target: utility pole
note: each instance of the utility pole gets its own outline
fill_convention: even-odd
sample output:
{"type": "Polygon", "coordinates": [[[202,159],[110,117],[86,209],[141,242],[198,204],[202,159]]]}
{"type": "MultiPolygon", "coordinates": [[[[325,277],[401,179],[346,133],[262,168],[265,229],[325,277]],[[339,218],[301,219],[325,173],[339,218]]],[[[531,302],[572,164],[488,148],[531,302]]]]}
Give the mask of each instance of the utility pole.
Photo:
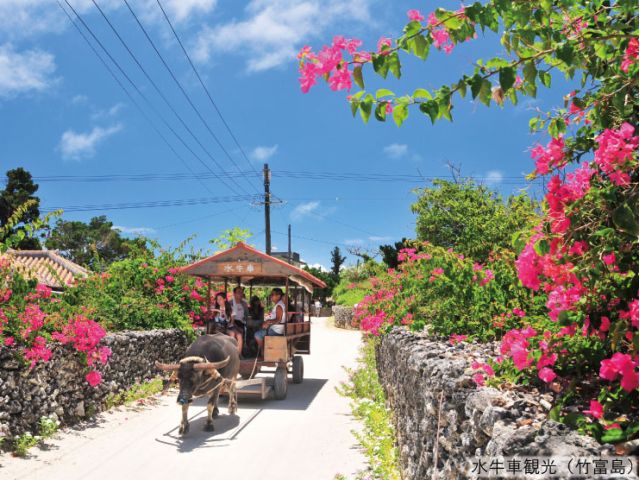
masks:
{"type": "Polygon", "coordinates": [[[270,216],[271,195],[270,192],[270,172],[269,167],[267,163],[265,163],[263,168],[264,188],[264,203],[265,225],[265,250],[267,255],[271,255],[271,239],[270,216]]]}
{"type": "Polygon", "coordinates": [[[292,261],[292,249],[291,230],[291,224],[289,224],[288,227],[288,261],[291,265],[292,261]]]}

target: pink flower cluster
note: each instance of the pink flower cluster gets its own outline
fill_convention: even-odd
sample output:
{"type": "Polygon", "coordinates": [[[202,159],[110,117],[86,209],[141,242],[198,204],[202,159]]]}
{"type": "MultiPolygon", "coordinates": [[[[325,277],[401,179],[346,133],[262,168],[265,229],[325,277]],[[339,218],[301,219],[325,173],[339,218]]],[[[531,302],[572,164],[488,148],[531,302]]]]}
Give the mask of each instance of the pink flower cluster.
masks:
{"type": "Polygon", "coordinates": [[[299,82],[303,93],[307,93],[316,82],[318,77],[328,76],[328,80],[330,88],[335,91],[337,90],[350,89],[352,85],[352,73],[349,69],[348,62],[343,59],[343,52],[345,51],[353,57],[365,61],[366,58],[370,59],[369,53],[357,52],[358,47],[363,43],[359,40],[355,39],[346,39],[342,36],[336,36],[330,46],[324,46],[317,54],[313,53],[310,47],[306,46],[302,48],[298,55],[300,62],[299,70],[300,74],[299,82]]]}
{"type": "Polygon", "coordinates": [[[471,368],[475,370],[479,370],[472,377],[475,383],[479,386],[485,386],[485,375],[491,377],[495,376],[494,369],[489,364],[476,361],[471,363],[471,368]]]}
{"type": "MultiPolygon", "coordinates": [[[[105,365],[112,353],[111,349],[106,346],[98,347],[100,342],[106,334],[105,330],[96,322],[81,315],[77,315],[68,324],[63,327],[62,331],[53,333],[52,337],[59,342],[63,344],[71,344],[78,351],[85,354],[88,366],[92,366],[97,362],[105,365]]],[[[98,377],[100,372],[90,372],[91,380],[87,376],[87,381],[94,387],[93,383],[98,377]]]]}
{"type": "Polygon", "coordinates": [[[638,370],[638,357],[632,358],[632,355],[615,352],[612,357],[601,361],[601,365],[599,373],[600,377],[609,381],[613,381],[620,378],[620,384],[625,391],[630,392],[638,388],[639,379],[638,370]]]}
{"type": "Polygon", "coordinates": [[[531,157],[535,160],[536,168],[536,173],[542,175],[549,173],[553,168],[557,168],[565,164],[565,144],[563,136],[559,136],[559,137],[552,139],[546,147],[539,144],[534,147],[531,152],[531,157]]]}
{"type": "Polygon", "coordinates": [[[639,43],[638,39],[639,38],[635,37],[630,40],[624,55],[623,60],[621,64],[621,70],[626,73],[628,72],[630,67],[636,63],[638,59],[639,43]]]}
{"type": "Polygon", "coordinates": [[[38,361],[48,362],[52,356],[52,352],[46,345],[46,339],[41,336],[36,336],[31,347],[25,349],[24,354],[25,359],[30,361],[30,368],[34,368],[38,361]]]}
{"type": "Polygon", "coordinates": [[[638,163],[633,158],[638,148],[638,137],[635,133],[635,129],[631,124],[624,122],[618,130],[606,129],[595,139],[599,146],[595,153],[594,159],[600,170],[608,176],[613,183],[619,186],[627,186],[630,182],[630,177],[627,171],[634,165],[638,163]]]}
{"type": "Polygon", "coordinates": [[[516,368],[521,371],[531,366],[535,360],[529,350],[530,344],[528,339],[537,335],[537,331],[530,327],[519,330],[515,329],[506,333],[501,342],[500,351],[503,357],[512,359],[516,368]]]}

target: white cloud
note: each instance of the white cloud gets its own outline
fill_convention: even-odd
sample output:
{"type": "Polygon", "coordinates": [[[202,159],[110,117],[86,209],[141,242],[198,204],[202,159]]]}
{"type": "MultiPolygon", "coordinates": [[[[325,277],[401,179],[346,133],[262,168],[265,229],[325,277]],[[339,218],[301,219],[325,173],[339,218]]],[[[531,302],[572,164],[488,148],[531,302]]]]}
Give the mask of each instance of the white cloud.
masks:
{"type": "Polygon", "coordinates": [[[120,111],[126,106],[124,103],[119,102],[106,109],[99,110],[92,114],[91,118],[94,120],[113,117],[117,116],[120,111]]]}
{"type": "Polygon", "coordinates": [[[316,268],[323,272],[329,272],[329,269],[324,265],[320,263],[317,263],[313,264],[309,264],[308,266],[312,268],[316,268]]]}
{"type": "Polygon", "coordinates": [[[346,245],[355,246],[360,246],[364,244],[365,243],[363,239],[357,238],[355,239],[345,239],[344,242],[346,245]]]}
{"type": "Polygon", "coordinates": [[[253,160],[260,161],[265,161],[272,157],[277,151],[278,147],[277,144],[272,146],[259,146],[255,148],[251,151],[250,156],[253,160]]]}
{"type": "Polygon", "coordinates": [[[501,183],[503,179],[503,175],[501,171],[495,170],[490,170],[485,176],[485,183],[488,185],[496,185],[501,183]]]}
{"type": "Polygon", "coordinates": [[[164,0],[163,5],[168,12],[172,21],[182,22],[188,19],[194,14],[200,15],[212,11],[215,7],[218,0],[164,0]]]}
{"type": "Polygon", "coordinates": [[[117,124],[107,128],[99,127],[95,127],[89,132],[83,133],[70,130],[65,131],[62,136],[60,141],[59,148],[64,159],[78,160],[91,157],[95,154],[95,150],[98,144],[123,129],[122,124],[117,124]]]}
{"type": "Polygon", "coordinates": [[[20,52],[15,50],[9,42],[0,46],[0,97],[10,97],[31,91],[43,91],[52,85],[56,80],[50,76],[54,73],[56,67],[53,55],[38,49],[27,50],[20,52]]]}
{"type": "Polygon", "coordinates": [[[387,242],[392,240],[393,238],[394,237],[386,236],[371,236],[367,238],[369,239],[368,240],[372,242],[387,242]]]}
{"type": "Polygon", "coordinates": [[[116,230],[124,234],[128,234],[138,236],[144,235],[148,235],[156,233],[155,229],[148,227],[134,227],[116,226],[112,226],[113,230],[116,230]]]}
{"type": "Polygon", "coordinates": [[[247,70],[251,72],[264,71],[294,60],[298,49],[306,42],[324,36],[327,29],[336,30],[341,22],[370,22],[369,6],[370,0],[353,0],[349,2],[338,0],[251,0],[246,8],[246,17],[241,20],[233,20],[215,27],[205,27],[198,33],[193,54],[199,62],[207,62],[215,52],[243,52],[248,55],[247,70]]]}
{"type": "Polygon", "coordinates": [[[320,206],[320,201],[310,201],[312,202],[303,203],[296,206],[290,214],[290,218],[295,221],[300,220],[310,215],[315,213],[315,212],[320,206]]]}
{"type": "Polygon", "coordinates": [[[397,159],[406,156],[408,153],[408,145],[404,144],[393,143],[383,148],[383,153],[390,158],[397,159]]]}
{"type": "MultiPolygon", "coordinates": [[[[13,40],[28,38],[43,34],[54,33],[60,33],[72,27],[67,17],[57,4],[57,0],[0,0],[0,39],[5,38],[13,40]]],[[[163,0],[163,5],[173,23],[183,23],[213,11],[217,4],[217,0],[163,0]]],[[[157,5],[156,0],[139,0],[131,3],[134,10],[144,22],[161,24],[166,27],[165,21],[157,5]]],[[[70,2],[80,15],[97,12],[91,0],[75,0],[70,2]]],[[[128,11],[122,0],[100,0],[99,5],[108,14],[116,10],[128,11]]],[[[68,13],[73,17],[73,13],[62,0],[63,5],[68,13]]]]}
{"type": "Polygon", "coordinates": [[[72,97],[71,102],[74,105],[79,105],[86,104],[88,101],[88,97],[83,94],[79,94],[72,97]]]}

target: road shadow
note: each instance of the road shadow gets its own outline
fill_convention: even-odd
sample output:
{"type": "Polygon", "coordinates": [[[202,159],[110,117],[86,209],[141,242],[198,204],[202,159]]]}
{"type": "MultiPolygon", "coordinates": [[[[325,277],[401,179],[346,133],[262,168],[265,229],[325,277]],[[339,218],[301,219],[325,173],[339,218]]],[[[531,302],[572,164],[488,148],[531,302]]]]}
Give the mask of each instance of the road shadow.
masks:
{"type": "MultiPolygon", "coordinates": [[[[266,410],[307,410],[311,404],[321,390],[329,379],[308,378],[299,384],[294,384],[289,380],[287,392],[287,397],[283,400],[277,400],[272,397],[262,400],[258,398],[238,395],[238,405],[240,410],[244,407],[266,410]]],[[[270,378],[267,383],[270,384],[270,378]]]]}
{"type": "Polygon", "coordinates": [[[189,433],[185,435],[179,435],[179,429],[180,415],[176,411],[176,426],[155,440],[160,443],[175,447],[181,453],[186,453],[201,448],[214,448],[228,445],[235,436],[258,412],[248,418],[243,418],[242,425],[240,415],[227,415],[226,410],[226,401],[219,402],[220,415],[214,419],[214,432],[204,431],[207,415],[207,397],[202,397],[193,401],[189,411],[189,433]]]}

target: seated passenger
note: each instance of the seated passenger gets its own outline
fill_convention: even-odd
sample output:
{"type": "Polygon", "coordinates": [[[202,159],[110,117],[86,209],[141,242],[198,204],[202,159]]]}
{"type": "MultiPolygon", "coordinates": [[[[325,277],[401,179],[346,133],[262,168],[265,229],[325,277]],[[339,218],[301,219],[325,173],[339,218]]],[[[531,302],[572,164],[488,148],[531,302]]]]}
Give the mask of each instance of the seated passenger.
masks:
{"type": "Polygon", "coordinates": [[[286,308],[283,299],[284,295],[282,290],[279,288],[274,288],[271,293],[271,300],[274,306],[270,314],[266,316],[262,326],[263,328],[255,333],[255,338],[260,350],[263,350],[264,339],[266,335],[277,336],[281,336],[285,334],[286,312],[286,308]]]}
{"type": "Polygon", "coordinates": [[[230,303],[232,313],[231,314],[231,319],[228,328],[228,334],[236,339],[238,343],[238,351],[242,356],[244,334],[249,314],[249,308],[244,298],[244,292],[242,286],[237,286],[233,292],[233,297],[230,303]]]}
{"type": "Polygon", "coordinates": [[[212,318],[211,317],[212,327],[207,333],[227,333],[228,322],[231,317],[231,307],[227,301],[224,292],[218,292],[215,296],[215,300],[211,310],[212,318]]]}

